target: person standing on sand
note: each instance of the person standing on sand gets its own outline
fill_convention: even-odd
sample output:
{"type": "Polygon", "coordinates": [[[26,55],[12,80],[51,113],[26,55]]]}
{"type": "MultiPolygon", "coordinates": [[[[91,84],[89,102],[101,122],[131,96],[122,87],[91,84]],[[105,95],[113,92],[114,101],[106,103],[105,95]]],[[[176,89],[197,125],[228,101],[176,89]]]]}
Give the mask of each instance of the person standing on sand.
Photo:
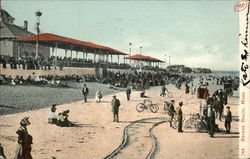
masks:
{"type": "Polygon", "coordinates": [[[101,98],[103,97],[102,94],[101,89],[98,89],[97,93],[96,91],[96,95],[95,99],[96,97],[96,101],[97,103],[101,102],[101,98]]]}
{"type": "Polygon", "coordinates": [[[30,117],[26,117],[22,119],[20,123],[20,127],[16,133],[18,134],[18,145],[16,150],[14,159],[32,159],[31,153],[31,149],[32,139],[33,139],[31,135],[28,133],[27,126],[30,125],[29,118],[30,117]]]}
{"type": "Polygon", "coordinates": [[[4,149],[1,144],[0,142],[0,159],[6,159],[6,157],[4,153],[4,149]]]}
{"type": "Polygon", "coordinates": [[[227,133],[230,133],[232,118],[232,114],[230,110],[230,106],[225,107],[227,108],[227,113],[225,117],[225,126],[227,133]]]}
{"type": "Polygon", "coordinates": [[[209,122],[210,132],[209,130],[210,137],[214,137],[213,134],[214,136],[215,126],[216,126],[215,123],[215,116],[214,107],[213,109],[211,105],[209,105],[208,111],[207,115],[208,113],[209,122]]]}
{"type": "Polygon", "coordinates": [[[181,108],[183,104],[183,102],[180,102],[178,108],[177,106],[176,111],[178,126],[178,132],[183,132],[182,127],[182,125],[183,113],[181,108]]]}
{"type": "Polygon", "coordinates": [[[112,107],[113,117],[113,122],[119,122],[119,111],[120,103],[119,99],[116,98],[116,95],[113,95],[113,98],[111,103],[112,107]]]}
{"type": "Polygon", "coordinates": [[[172,123],[174,116],[176,112],[174,106],[174,102],[176,101],[172,100],[171,99],[171,103],[169,105],[168,109],[168,113],[170,120],[170,127],[173,127],[172,123]]]}
{"type": "Polygon", "coordinates": [[[85,83],[84,86],[82,90],[83,95],[84,97],[84,101],[87,102],[87,96],[89,92],[89,90],[87,86],[86,85],[85,83]]]}
{"type": "Polygon", "coordinates": [[[132,91],[130,86],[128,86],[126,90],[127,100],[130,100],[130,96],[132,91]]]}

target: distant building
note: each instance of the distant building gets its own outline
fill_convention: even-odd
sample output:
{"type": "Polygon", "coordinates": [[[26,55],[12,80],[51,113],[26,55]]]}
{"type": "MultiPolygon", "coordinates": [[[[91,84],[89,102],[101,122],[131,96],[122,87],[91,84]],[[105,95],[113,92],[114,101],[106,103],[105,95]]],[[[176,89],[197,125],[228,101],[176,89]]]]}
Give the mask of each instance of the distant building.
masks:
{"type": "MultiPolygon", "coordinates": [[[[28,21],[24,21],[24,26],[18,26],[14,24],[14,22],[15,18],[11,16],[8,12],[0,8],[0,55],[3,56],[19,57],[24,56],[28,57],[29,56],[35,57],[35,44],[31,44],[19,43],[12,41],[18,38],[21,38],[33,35],[36,35],[28,30],[28,21]]],[[[43,55],[44,57],[48,57],[50,52],[50,51],[49,47],[39,46],[39,55],[43,55]]]]}
{"type": "Polygon", "coordinates": [[[178,72],[179,73],[183,72],[183,71],[185,67],[184,65],[171,65],[167,67],[167,71],[168,70],[172,72],[178,72]]]}

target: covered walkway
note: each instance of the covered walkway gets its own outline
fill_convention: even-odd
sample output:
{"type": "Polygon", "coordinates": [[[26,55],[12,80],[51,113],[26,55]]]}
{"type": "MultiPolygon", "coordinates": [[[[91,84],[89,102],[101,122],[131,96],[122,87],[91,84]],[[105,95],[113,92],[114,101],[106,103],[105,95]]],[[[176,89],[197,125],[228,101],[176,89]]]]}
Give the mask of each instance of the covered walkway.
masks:
{"type": "MultiPolygon", "coordinates": [[[[46,46],[52,48],[52,52],[49,56],[58,57],[58,49],[64,49],[65,51],[65,56],[63,57],[68,57],[68,51],[70,51],[70,56],[71,60],[73,58],[72,53],[74,50],[76,53],[76,58],[80,57],[79,56],[79,53],[82,53],[82,59],[87,60],[88,60],[88,54],[93,54],[94,56],[93,62],[109,62],[108,61],[112,62],[112,58],[114,54],[118,56],[118,64],[119,62],[119,56],[121,55],[125,57],[126,53],[117,50],[112,48],[96,44],[89,42],[82,41],[69,38],[53,34],[47,33],[43,33],[45,34],[39,34],[37,37],[36,35],[30,36],[24,38],[20,38],[13,41],[20,43],[36,44],[37,40],[39,44],[39,45],[46,46]],[[96,59],[96,55],[98,55],[98,61],[96,59]],[[110,56],[110,61],[109,59],[110,56]]],[[[40,49],[37,56],[42,56],[43,54],[40,49]]],[[[18,56],[20,56],[20,53],[18,53],[18,56]]],[[[19,47],[18,51],[21,49],[19,47]]]]}

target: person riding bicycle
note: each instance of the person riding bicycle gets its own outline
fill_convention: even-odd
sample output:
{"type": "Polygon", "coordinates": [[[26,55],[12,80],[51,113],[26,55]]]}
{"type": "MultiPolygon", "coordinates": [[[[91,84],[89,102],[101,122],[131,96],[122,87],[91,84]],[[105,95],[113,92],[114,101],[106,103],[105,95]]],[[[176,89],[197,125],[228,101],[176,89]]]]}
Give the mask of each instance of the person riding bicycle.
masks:
{"type": "Polygon", "coordinates": [[[174,106],[175,100],[171,100],[171,102],[168,107],[168,114],[170,118],[170,127],[173,127],[172,123],[174,116],[176,112],[174,106]]]}

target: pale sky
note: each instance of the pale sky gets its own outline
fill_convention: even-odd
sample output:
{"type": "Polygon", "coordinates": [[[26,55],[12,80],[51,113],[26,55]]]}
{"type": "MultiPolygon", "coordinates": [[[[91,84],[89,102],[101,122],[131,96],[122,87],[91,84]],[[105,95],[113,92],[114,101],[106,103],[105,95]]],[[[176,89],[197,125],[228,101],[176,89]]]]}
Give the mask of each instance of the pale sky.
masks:
{"type": "Polygon", "coordinates": [[[42,33],[51,33],[84,41],[87,41],[114,48],[124,52],[129,53],[129,43],[132,42],[132,54],[139,53],[140,46],[144,47],[141,54],[158,58],[164,61],[166,55],[171,57],[171,64],[183,64],[190,67],[207,67],[216,70],[238,70],[239,66],[238,53],[239,47],[238,36],[239,30],[238,13],[234,11],[233,7],[236,1],[69,1],[65,0],[57,1],[51,1],[47,0],[41,1],[29,1],[3,0],[2,5],[3,9],[7,10],[15,19],[15,24],[22,26],[24,20],[28,20],[29,24],[29,30],[35,33],[35,24],[36,18],[34,13],[39,10],[43,13],[41,17],[41,24],[40,26],[42,33]]]}

